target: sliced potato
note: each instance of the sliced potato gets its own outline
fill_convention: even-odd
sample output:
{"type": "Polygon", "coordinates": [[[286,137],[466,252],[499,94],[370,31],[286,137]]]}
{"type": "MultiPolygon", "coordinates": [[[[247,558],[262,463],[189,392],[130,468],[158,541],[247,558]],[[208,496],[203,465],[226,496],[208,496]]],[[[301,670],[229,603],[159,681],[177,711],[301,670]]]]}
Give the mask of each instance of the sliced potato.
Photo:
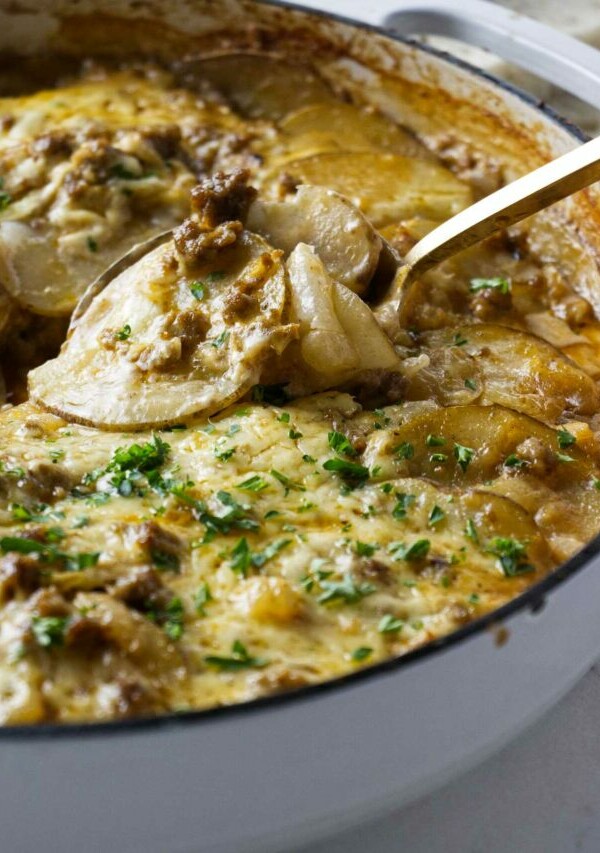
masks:
{"type": "Polygon", "coordinates": [[[410,378],[406,393],[407,399],[436,399],[441,405],[464,404],[474,402],[484,405],[501,404],[549,423],[555,423],[565,415],[591,415],[598,410],[600,403],[598,388],[591,377],[549,343],[527,333],[492,324],[478,324],[447,328],[423,334],[421,338],[427,349],[431,364],[410,378]]]}
{"type": "Polygon", "coordinates": [[[360,376],[361,372],[372,370],[401,371],[401,362],[390,342],[379,327],[369,307],[352,291],[338,282],[333,281],[327,273],[322,262],[311,247],[301,242],[291,254],[287,263],[292,293],[292,318],[300,325],[299,358],[294,358],[294,348],[290,349],[290,361],[284,356],[279,367],[279,379],[290,382],[290,390],[294,395],[310,393],[346,383],[360,376]]]}
{"type": "Polygon", "coordinates": [[[208,81],[245,117],[278,120],[291,111],[311,103],[333,99],[333,93],[327,84],[309,67],[290,63],[284,59],[262,53],[242,52],[230,52],[184,63],[184,69],[200,79],[208,81]]]}
{"type": "Polygon", "coordinates": [[[370,309],[360,297],[342,284],[335,282],[333,292],[333,301],[337,317],[350,341],[359,355],[359,365],[361,370],[400,370],[401,362],[389,340],[379,327],[370,309]]]}
{"type": "MultiPolygon", "coordinates": [[[[358,152],[336,152],[320,154],[286,164],[286,173],[299,182],[326,186],[348,197],[368,218],[378,228],[401,220],[419,216],[442,220],[450,217],[473,202],[471,188],[438,163],[388,153],[358,152]]],[[[267,182],[276,183],[279,175],[272,173],[267,182]]]]}
{"type": "Polygon", "coordinates": [[[313,154],[339,150],[350,151],[385,151],[404,156],[432,159],[431,153],[412,135],[377,112],[342,102],[312,103],[290,114],[281,122],[280,127],[285,135],[271,152],[271,157],[280,165],[288,161],[313,154]]]}
{"type": "Polygon", "coordinates": [[[156,211],[152,222],[130,222],[126,230],[96,252],[63,252],[61,248],[61,234],[53,228],[37,227],[25,222],[9,221],[0,222],[0,280],[12,297],[22,306],[34,313],[50,316],[66,316],[70,314],[88,284],[100,273],[135,244],[143,242],[155,234],[178,224],[188,210],[182,199],[182,204],[156,211]]]}
{"type": "Polygon", "coordinates": [[[292,316],[300,325],[300,349],[302,357],[310,369],[321,375],[326,383],[334,382],[342,375],[359,367],[359,354],[349,339],[336,313],[334,302],[334,284],[314,250],[302,242],[292,252],[287,264],[291,286],[292,316]]]}
{"type": "Polygon", "coordinates": [[[330,275],[350,289],[359,293],[364,292],[377,266],[381,249],[381,239],[365,217],[343,196],[322,187],[305,185],[299,187],[296,194],[282,202],[255,201],[248,213],[247,226],[250,230],[262,235],[268,242],[289,255],[300,242],[313,247],[330,275]]]}
{"type": "Polygon", "coordinates": [[[543,482],[549,489],[562,490],[592,479],[595,474],[595,467],[590,458],[575,445],[561,450],[557,431],[528,416],[500,406],[481,406],[467,405],[447,407],[421,413],[390,432],[381,430],[370,437],[365,462],[370,468],[389,458],[390,449],[396,448],[395,471],[412,476],[424,476],[439,482],[458,485],[486,484],[498,477],[508,477],[510,482],[521,480],[543,482]],[[517,463],[510,465],[510,457],[516,457],[517,463]]]}
{"type": "Polygon", "coordinates": [[[233,246],[223,250],[211,261],[200,261],[192,276],[179,260],[172,242],[158,247],[112,281],[95,299],[74,326],[59,356],[30,373],[31,399],[66,418],[106,429],[124,429],[167,424],[202,413],[209,414],[242,396],[259,378],[262,364],[271,353],[283,349],[295,335],[296,327],[285,324],[287,293],[285,269],[280,256],[259,237],[244,231],[233,246]]]}

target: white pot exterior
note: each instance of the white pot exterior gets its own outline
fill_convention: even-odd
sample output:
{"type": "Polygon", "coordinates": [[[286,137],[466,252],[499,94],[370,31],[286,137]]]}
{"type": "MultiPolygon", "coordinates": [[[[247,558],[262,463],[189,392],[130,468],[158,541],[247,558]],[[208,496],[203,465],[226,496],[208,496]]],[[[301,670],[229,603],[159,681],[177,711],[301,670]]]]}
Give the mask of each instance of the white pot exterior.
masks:
{"type": "MultiPolygon", "coordinates": [[[[19,853],[81,850],[132,853],[262,853],[295,846],[391,804],[396,806],[447,780],[452,774],[476,762],[519,731],[563,695],[596,659],[600,650],[600,561],[598,544],[574,562],[568,577],[548,593],[544,607],[535,614],[522,607],[504,621],[509,639],[499,646],[497,630],[470,631],[463,639],[376,672],[291,697],[184,719],[71,731],[0,732],[0,820],[2,849],[19,853]]],[[[571,134],[534,106],[493,84],[412,46],[397,45],[365,31],[355,40],[377,60],[382,48],[400,57],[404,74],[436,76],[439,86],[469,97],[536,136],[548,153],[559,153],[575,144],[571,134]]],[[[48,9],[85,9],[86,2],[45,2],[43,15],[1,13],[0,45],[39,48],[57,30],[48,9]]],[[[187,19],[183,11],[193,5],[220,15],[242,9],[250,16],[253,8],[249,0],[220,4],[148,2],[140,8],[168,7],[167,16],[198,30],[208,26],[205,14],[187,19]]],[[[351,43],[352,28],[331,24],[344,42],[351,43]]],[[[127,3],[106,0],[98,5],[117,11],[127,3]]],[[[265,19],[279,11],[259,6],[257,14],[265,19]]],[[[576,217],[576,203],[563,208],[576,217]]]]}

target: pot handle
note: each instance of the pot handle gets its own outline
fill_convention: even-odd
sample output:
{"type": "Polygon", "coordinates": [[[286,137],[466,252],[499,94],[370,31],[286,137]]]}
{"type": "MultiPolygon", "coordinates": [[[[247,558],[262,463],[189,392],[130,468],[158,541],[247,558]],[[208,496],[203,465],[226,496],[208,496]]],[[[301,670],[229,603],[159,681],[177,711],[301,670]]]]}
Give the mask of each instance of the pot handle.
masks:
{"type": "MultiPolygon", "coordinates": [[[[521,14],[484,0],[373,0],[369,3],[357,0],[324,0],[300,0],[305,7],[331,14],[336,14],[381,27],[404,36],[423,34],[448,36],[488,50],[538,76],[600,109],[600,51],[574,38],[521,14]]],[[[285,5],[293,5],[287,0],[279,0],[285,5]]]]}

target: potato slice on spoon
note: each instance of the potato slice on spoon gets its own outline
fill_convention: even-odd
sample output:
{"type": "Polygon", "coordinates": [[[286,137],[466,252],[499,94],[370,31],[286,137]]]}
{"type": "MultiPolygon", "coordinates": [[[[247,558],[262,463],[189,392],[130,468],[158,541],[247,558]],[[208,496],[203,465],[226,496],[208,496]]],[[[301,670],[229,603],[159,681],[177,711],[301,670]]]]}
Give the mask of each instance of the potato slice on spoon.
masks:
{"type": "Polygon", "coordinates": [[[247,227],[265,238],[273,245],[290,255],[298,244],[305,243],[314,248],[330,276],[353,291],[364,293],[377,267],[382,245],[381,239],[371,224],[350,201],[340,194],[321,186],[301,185],[294,195],[281,202],[271,202],[258,199],[250,207],[247,220],[247,227]]]}
{"type": "Polygon", "coordinates": [[[195,198],[199,216],[186,220],[166,243],[152,249],[110,281],[77,315],[60,355],[30,373],[30,391],[32,399],[65,418],[105,429],[132,429],[169,424],[201,414],[208,415],[241,398],[259,379],[263,362],[275,352],[280,351],[296,336],[296,326],[287,322],[287,294],[286,273],[280,252],[273,249],[259,236],[243,231],[239,216],[253,195],[238,175],[222,176],[200,186],[195,198]],[[225,221],[215,222],[214,208],[227,207],[225,221]]]}

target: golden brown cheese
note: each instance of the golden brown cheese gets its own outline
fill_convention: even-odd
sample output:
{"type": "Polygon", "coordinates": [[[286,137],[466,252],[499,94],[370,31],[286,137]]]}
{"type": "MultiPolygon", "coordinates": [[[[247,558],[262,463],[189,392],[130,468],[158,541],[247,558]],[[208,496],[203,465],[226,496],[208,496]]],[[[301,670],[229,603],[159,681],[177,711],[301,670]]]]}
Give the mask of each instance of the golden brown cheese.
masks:
{"type": "MultiPolygon", "coordinates": [[[[496,480],[479,457],[488,451],[471,440],[473,457],[463,471],[459,460],[451,485],[443,474],[414,468],[415,460],[441,448],[422,432],[423,413],[399,405],[366,414],[348,396],[331,393],[280,406],[247,403],[209,423],[170,432],[117,435],[69,424],[28,404],[6,411],[0,424],[2,519],[0,594],[3,606],[0,669],[13,686],[2,697],[2,714],[6,723],[53,719],[108,718],[131,712],[126,695],[140,693],[135,713],[226,703],[327,678],[410,649],[499,605],[542,576],[556,561],[530,514],[510,497],[496,494],[496,480]],[[380,438],[386,441],[374,457],[370,448],[380,438]],[[414,454],[405,452],[410,435],[414,454]]],[[[555,495],[577,512],[571,491],[556,480],[555,495]]],[[[444,438],[452,457],[462,432],[444,438]]],[[[548,453],[553,453],[554,432],[549,430],[548,453]]]]}

